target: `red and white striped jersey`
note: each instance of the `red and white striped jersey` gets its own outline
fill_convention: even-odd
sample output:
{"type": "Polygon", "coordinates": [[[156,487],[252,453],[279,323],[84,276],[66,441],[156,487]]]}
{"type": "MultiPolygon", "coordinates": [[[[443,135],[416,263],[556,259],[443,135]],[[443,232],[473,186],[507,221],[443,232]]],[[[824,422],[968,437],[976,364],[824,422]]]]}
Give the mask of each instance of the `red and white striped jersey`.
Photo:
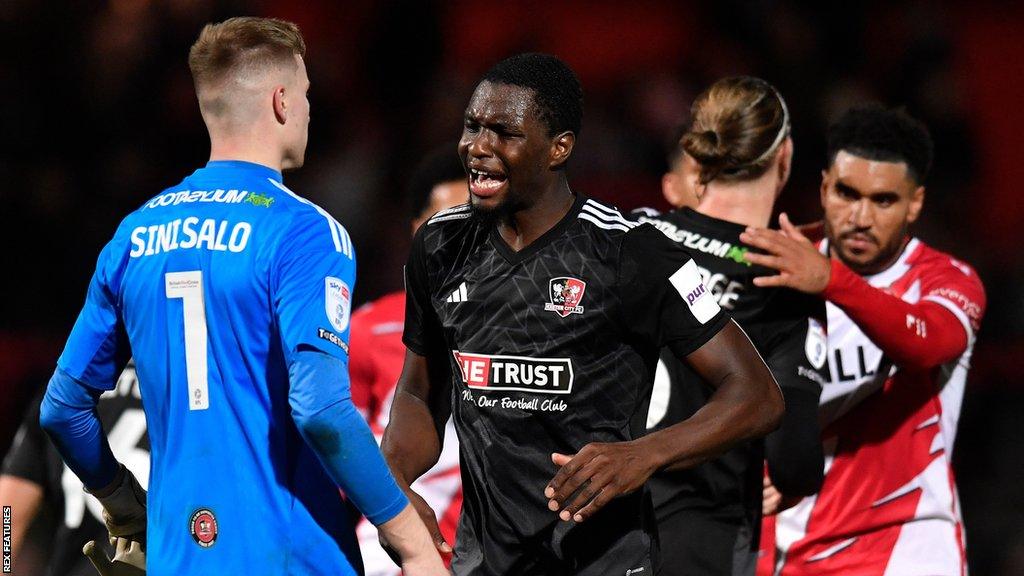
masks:
{"type": "Polygon", "coordinates": [[[966,573],[964,533],[951,461],[951,457],[972,349],[985,305],[984,288],[976,273],[967,265],[912,238],[894,264],[878,274],[861,278],[833,259],[833,274],[828,290],[828,359],[831,376],[821,395],[821,411],[826,476],[819,494],[780,514],[775,523],[775,557],[760,564],[759,574],[800,575],[962,575],[966,573]]]}
{"type": "MultiPolygon", "coordinates": [[[[352,316],[350,341],[351,353],[349,366],[353,401],[369,423],[379,444],[388,422],[394,391],[404,363],[406,348],[402,341],[404,322],[405,292],[394,292],[359,308],[352,316]]],[[[456,528],[461,510],[462,496],[457,436],[449,419],[440,457],[436,465],[413,484],[412,488],[428,503],[438,516],[440,528],[448,543],[454,546],[456,528]]],[[[400,570],[379,545],[376,527],[362,517],[356,529],[365,569],[366,576],[388,576],[400,574],[400,570]]]]}

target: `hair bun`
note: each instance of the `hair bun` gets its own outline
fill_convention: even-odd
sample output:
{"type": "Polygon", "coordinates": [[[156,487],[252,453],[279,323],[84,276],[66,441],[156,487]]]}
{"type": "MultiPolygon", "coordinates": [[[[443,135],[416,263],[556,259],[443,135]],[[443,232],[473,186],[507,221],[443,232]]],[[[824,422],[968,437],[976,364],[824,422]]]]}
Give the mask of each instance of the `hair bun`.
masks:
{"type": "Polygon", "coordinates": [[[705,184],[720,177],[723,181],[744,181],[759,177],[769,168],[774,153],[787,134],[788,115],[780,95],[769,83],[757,78],[741,76],[719,80],[697,97],[691,108],[692,116],[690,131],[683,136],[680,143],[684,151],[701,165],[701,182],[705,184]]]}
{"type": "Polygon", "coordinates": [[[723,143],[722,137],[715,130],[706,130],[697,132],[689,132],[684,135],[682,141],[683,149],[700,164],[707,169],[715,170],[725,166],[729,160],[729,147],[723,143]]]}

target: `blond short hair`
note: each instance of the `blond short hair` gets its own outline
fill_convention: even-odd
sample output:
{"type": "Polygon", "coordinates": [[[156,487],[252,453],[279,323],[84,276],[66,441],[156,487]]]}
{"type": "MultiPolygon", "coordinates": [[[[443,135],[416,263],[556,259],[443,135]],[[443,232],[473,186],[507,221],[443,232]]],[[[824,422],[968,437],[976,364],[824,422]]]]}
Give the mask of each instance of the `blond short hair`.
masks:
{"type": "Polygon", "coordinates": [[[294,64],[294,55],[305,56],[306,46],[298,26],[293,23],[273,18],[245,17],[235,17],[222,22],[205,25],[189,52],[189,65],[197,92],[201,92],[204,88],[216,86],[231,77],[239,77],[262,72],[272,67],[294,64]]]}

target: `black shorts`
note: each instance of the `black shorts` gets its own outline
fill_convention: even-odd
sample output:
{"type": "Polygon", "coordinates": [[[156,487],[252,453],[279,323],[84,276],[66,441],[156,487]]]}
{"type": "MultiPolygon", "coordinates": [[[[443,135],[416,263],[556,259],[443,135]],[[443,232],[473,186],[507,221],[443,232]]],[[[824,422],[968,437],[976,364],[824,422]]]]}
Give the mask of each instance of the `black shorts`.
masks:
{"type": "Polygon", "coordinates": [[[623,498],[610,503],[602,513],[580,524],[558,522],[546,530],[527,536],[503,530],[493,530],[479,535],[464,513],[460,521],[451,572],[457,576],[654,576],[657,563],[657,541],[652,535],[654,528],[652,520],[637,517],[635,503],[631,504],[623,498]],[[630,511],[628,516],[616,513],[616,507],[630,511]]]}
{"type": "Polygon", "coordinates": [[[662,517],[658,525],[660,536],[660,576],[754,576],[757,559],[757,543],[752,541],[754,532],[746,520],[728,520],[712,518],[709,514],[690,510],[682,510],[662,517]]]}

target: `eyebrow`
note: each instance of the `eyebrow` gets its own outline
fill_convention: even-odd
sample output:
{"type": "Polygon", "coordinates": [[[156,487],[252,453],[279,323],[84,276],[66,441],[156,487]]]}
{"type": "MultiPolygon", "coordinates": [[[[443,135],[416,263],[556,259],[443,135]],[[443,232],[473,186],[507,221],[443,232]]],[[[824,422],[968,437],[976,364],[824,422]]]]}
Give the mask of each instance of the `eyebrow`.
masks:
{"type": "Polygon", "coordinates": [[[898,200],[900,196],[898,192],[889,190],[886,190],[868,194],[865,193],[855,187],[840,180],[837,180],[835,184],[836,188],[845,193],[855,195],[861,197],[867,196],[874,199],[898,200]]]}
{"type": "Polygon", "coordinates": [[[500,120],[486,120],[475,114],[471,110],[467,110],[464,115],[464,121],[471,121],[490,130],[498,132],[518,133],[519,129],[511,127],[504,119],[500,120]]]}

